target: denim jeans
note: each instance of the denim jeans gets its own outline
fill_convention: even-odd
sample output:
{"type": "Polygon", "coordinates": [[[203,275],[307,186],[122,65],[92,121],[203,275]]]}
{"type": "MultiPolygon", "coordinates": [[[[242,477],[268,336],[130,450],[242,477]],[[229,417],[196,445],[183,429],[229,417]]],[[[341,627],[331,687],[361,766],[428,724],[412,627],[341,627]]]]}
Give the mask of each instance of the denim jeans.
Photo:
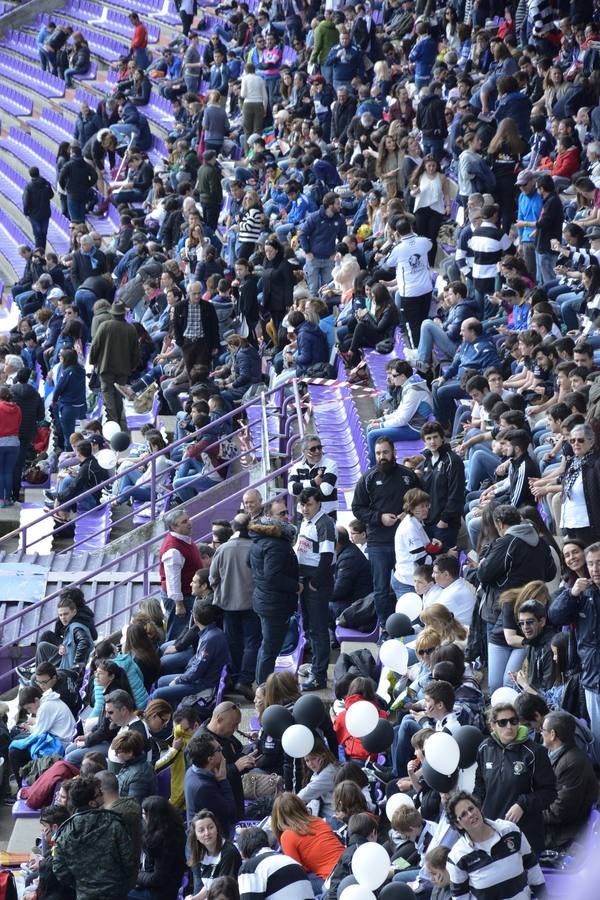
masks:
{"type": "Polygon", "coordinates": [[[136,126],[123,123],[118,123],[110,126],[110,130],[115,136],[120,144],[128,144],[131,137],[133,136],[137,139],[139,134],[139,130],[136,126]]]}
{"type": "Polygon", "coordinates": [[[58,406],[58,418],[63,437],[65,450],[69,448],[69,439],[75,430],[75,426],[78,419],[85,419],[87,410],[86,404],[76,405],[66,404],[59,401],[58,406]]]}
{"type": "Polygon", "coordinates": [[[81,224],[85,223],[87,198],[77,198],[67,193],[67,206],[70,222],[81,224]]]}
{"type": "Polygon", "coordinates": [[[451,382],[441,385],[433,385],[432,391],[434,406],[434,413],[438,422],[446,427],[453,421],[455,409],[456,400],[461,399],[468,399],[468,394],[463,389],[458,382],[451,382]]]}
{"type": "Polygon", "coordinates": [[[12,491],[13,473],[19,453],[20,445],[16,445],[0,446],[0,500],[10,501],[12,497],[12,491]]]}
{"type": "Polygon", "coordinates": [[[584,689],[585,693],[586,705],[590,720],[590,728],[597,742],[600,741],[600,694],[588,689],[584,689]]]}
{"type": "Polygon", "coordinates": [[[423,147],[424,155],[433,155],[437,160],[441,160],[444,152],[444,143],[443,139],[433,139],[423,138],[423,147]]]}
{"type": "Polygon", "coordinates": [[[375,443],[380,438],[388,438],[394,442],[401,441],[415,441],[420,439],[420,432],[409,425],[403,426],[378,428],[372,429],[367,432],[367,437],[370,465],[375,465],[375,443]]]}
{"type": "Polygon", "coordinates": [[[333,259],[325,258],[305,259],[304,273],[311,296],[317,296],[320,287],[326,284],[331,280],[331,276],[334,263],[333,259]]]}
{"type": "Polygon", "coordinates": [[[262,641],[258,653],[256,673],[256,684],[263,684],[269,675],[274,671],[276,660],[281,651],[288,629],[289,618],[282,615],[270,616],[259,614],[262,634],[262,641]]]}
{"type": "Polygon", "coordinates": [[[430,365],[432,361],[432,355],[434,346],[438,347],[445,355],[452,357],[455,355],[457,346],[448,336],[441,326],[428,319],[422,323],[421,327],[417,358],[419,362],[425,363],[430,365]]]}
{"type": "Polygon", "coordinates": [[[407,714],[396,727],[394,725],[394,737],[392,745],[392,769],[395,777],[403,777],[407,775],[407,764],[414,754],[411,739],[414,734],[419,730],[421,726],[417,720],[411,716],[407,714]]]}
{"type": "Polygon", "coordinates": [[[235,682],[240,682],[246,685],[251,685],[255,676],[257,657],[261,641],[260,620],[252,609],[235,611],[223,610],[223,630],[228,642],[232,661],[232,665],[230,673],[235,682]]]}
{"type": "Polygon", "coordinates": [[[414,585],[409,584],[400,582],[396,577],[394,572],[392,572],[391,579],[391,587],[394,593],[397,600],[401,598],[405,594],[410,593],[415,591],[414,585]]]}
{"type": "Polygon", "coordinates": [[[301,606],[304,625],[308,633],[312,652],[312,676],[317,682],[325,684],[327,680],[327,671],[329,660],[329,611],[328,598],[330,591],[311,588],[309,577],[303,577],[302,582],[304,586],[301,596],[301,606]]]}
{"type": "Polygon", "coordinates": [[[195,653],[190,649],[184,650],[171,654],[165,654],[164,651],[167,647],[174,645],[175,641],[167,641],[161,646],[160,675],[174,675],[185,670],[188,663],[195,653]]]}
{"type": "Polygon", "coordinates": [[[393,542],[392,544],[369,545],[369,559],[373,581],[373,590],[375,606],[379,623],[384,627],[388,617],[394,612],[395,598],[391,588],[391,576],[395,566],[395,554],[393,542]]]}
{"type": "Polygon", "coordinates": [[[467,491],[475,491],[479,490],[483,480],[491,476],[502,459],[491,450],[491,442],[475,446],[469,457],[468,464],[468,468],[467,491]]]}
{"type": "Polygon", "coordinates": [[[527,648],[514,648],[491,643],[488,641],[488,686],[490,693],[500,687],[515,687],[509,676],[509,672],[518,672],[527,654],[527,648]]]}
{"type": "Polygon", "coordinates": [[[164,699],[174,707],[185,697],[198,693],[201,691],[206,690],[207,686],[205,683],[192,683],[169,685],[179,672],[174,675],[169,674],[159,677],[157,683],[158,687],[153,694],[153,699],[164,699]]]}
{"type": "Polygon", "coordinates": [[[48,229],[49,223],[49,219],[37,219],[31,216],[28,219],[31,225],[33,236],[34,248],[42,248],[45,250],[46,246],[48,229]]]}
{"type": "Polygon", "coordinates": [[[167,640],[176,640],[187,628],[189,623],[194,600],[193,596],[189,596],[183,597],[183,601],[186,611],[185,615],[176,615],[175,610],[176,606],[175,601],[168,597],[165,593],[161,591],[161,601],[166,614],[167,621],[166,632],[166,636],[167,640]]]}
{"type": "Polygon", "coordinates": [[[88,289],[82,288],[78,288],[75,294],[74,300],[80,315],[80,317],[89,333],[91,326],[93,315],[93,307],[98,298],[94,292],[88,289]]]}
{"type": "Polygon", "coordinates": [[[556,276],[554,269],[558,254],[553,252],[540,252],[536,250],[535,254],[537,275],[537,280],[542,287],[548,282],[552,281],[556,276]]]}

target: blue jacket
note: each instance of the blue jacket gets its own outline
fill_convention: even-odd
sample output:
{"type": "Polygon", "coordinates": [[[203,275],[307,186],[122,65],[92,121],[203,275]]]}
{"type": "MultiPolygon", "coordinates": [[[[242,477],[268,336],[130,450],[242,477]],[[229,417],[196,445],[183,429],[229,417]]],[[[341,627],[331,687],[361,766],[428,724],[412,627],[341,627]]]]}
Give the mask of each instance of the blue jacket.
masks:
{"type": "Polygon", "coordinates": [[[150,130],[148,121],[145,115],[143,115],[135,104],[127,99],[123,105],[121,117],[123,124],[131,125],[138,129],[138,134],[135,143],[138,150],[144,151],[150,149],[152,142],[152,136],[150,130]]]}
{"type": "Polygon", "coordinates": [[[305,220],[300,233],[300,244],[306,253],[313,253],[317,259],[327,259],[334,256],[336,244],[340,242],[347,233],[347,229],[344,216],[340,213],[328,216],[323,207],[310,215],[305,220]]]}
{"type": "Polygon", "coordinates": [[[344,82],[349,84],[355,76],[359,75],[362,71],[362,52],[356,45],[352,44],[345,48],[338,44],[329,51],[326,60],[326,66],[333,66],[334,71],[334,75],[336,82],[344,82]],[[344,59],[338,58],[338,52],[344,51],[344,59]]]}
{"type": "Polygon", "coordinates": [[[236,806],[232,789],[227,778],[218,782],[212,773],[195,765],[191,765],[185,773],[184,788],[187,822],[190,823],[196,813],[202,809],[208,809],[212,811],[221,827],[221,831],[226,838],[231,838],[236,817],[236,806]]]}
{"type": "Polygon", "coordinates": [[[471,369],[483,372],[486,368],[499,365],[499,360],[494,342],[482,336],[471,343],[464,342],[458,349],[456,356],[444,375],[444,381],[448,381],[461,376],[466,369],[471,369]]]}
{"type": "Polygon", "coordinates": [[[305,321],[298,325],[296,330],[297,340],[297,350],[295,354],[296,370],[298,375],[304,374],[309,367],[317,363],[327,363],[329,356],[327,341],[326,337],[319,327],[311,322],[305,321]]]}
{"type": "Polygon", "coordinates": [[[261,362],[257,350],[251,346],[246,347],[241,347],[235,354],[233,361],[233,371],[235,378],[232,387],[237,388],[244,388],[254,384],[261,382],[261,362]]]}
{"type": "Polygon", "coordinates": [[[473,317],[479,317],[480,311],[479,306],[475,300],[466,298],[449,309],[444,324],[444,330],[449,338],[458,345],[460,342],[460,328],[463,321],[468,318],[473,317]]]}
{"type": "Polygon", "coordinates": [[[304,221],[309,211],[309,202],[307,197],[303,194],[299,194],[296,199],[287,204],[287,223],[292,224],[298,224],[304,221]]]}
{"type": "MultiPolygon", "coordinates": [[[[517,220],[521,221],[536,222],[541,212],[543,204],[542,198],[536,190],[532,195],[528,195],[522,192],[519,193],[517,220]]],[[[532,234],[533,227],[525,227],[518,229],[521,241],[534,243],[532,234]]]]}
{"type": "Polygon", "coordinates": [[[594,584],[575,598],[568,588],[564,589],[551,604],[548,611],[548,619],[554,626],[574,625],[577,647],[577,653],[581,666],[581,687],[600,694],[600,591],[594,584]]]}
{"type": "Polygon", "coordinates": [[[226,97],[228,92],[229,76],[229,72],[225,63],[219,66],[214,65],[210,67],[209,84],[209,90],[218,90],[222,97],[226,97]]]}
{"type": "Polygon", "coordinates": [[[78,406],[86,404],[86,397],[85,370],[81,365],[77,364],[62,369],[58,382],[53,393],[53,402],[60,402],[65,405],[78,406]]]}
{"type": "Polygon", "coordinates": [[[496,123],[499,124],[504,118],[511,118],[517,127],[520,135],[525,141],[529,141],[531,135],[530,120],[532,105],[530,100],[526,95],[519,92],[513,92],[504,96],[496,105],[495,114],[496,123]]]}
{"type": "Polygon", "coordinates": [[[184,673],[176,677],[176,684],[193,684],[195,692],[214,688],[218,686],[223,666],[231,664],[231,658],[226,638],[222,630],[213,624],[208,626],[201,632],[196,653],[188,663],[184,673]]]}
{"type": "Polygon", "coordinates": [[[437,55],[438,47],[437,41],[429,36],[425,36],[417,41],[410,53],[409,57],[409,61],[415,63],[415,76],[418,78],[430,78],[434,63],[437,55]]]}

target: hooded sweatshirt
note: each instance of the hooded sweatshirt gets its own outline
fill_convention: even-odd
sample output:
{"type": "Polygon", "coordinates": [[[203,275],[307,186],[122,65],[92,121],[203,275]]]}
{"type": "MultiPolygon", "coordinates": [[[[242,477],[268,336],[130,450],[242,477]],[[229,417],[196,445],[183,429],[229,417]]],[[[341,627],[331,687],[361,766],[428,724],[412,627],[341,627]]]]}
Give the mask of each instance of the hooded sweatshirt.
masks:
{"type": "Polygon", "coordinates": [[[66,746],[73,737],[75,720],[67,705],[61,700],[59,694],[52,690],[42,693],[40,705],[36,718],[36,722],[32,732],[34,735],[48,733],[58,738],[66,746]]]}
{"type": "Polygon", "coordinates": [[[401,399],[399,405],[391,412],[383,416],[382,427],[386,428],[410,425],[416,429],[420,428],[432,413],[433,409],[433,403],[431,393],[425,380],[417,374],[413,374],[402,386],[401,399]]]}
{"type": "MultiPolygon", "coordinates": [[[[352,736],[349,732],[346,726],[346,717],[348,709],[354,704],[365,700],[364,696],[357,694],[352,694],[345,698],[344,703],[345,709],[336,716],[333,725],[338,742],[344,749],[347,760],[354,759],[366,760],[369,759],[376,759],[377,754],[370,754],[365,749],[360,739],[352,736]]],[[[380,719],[387,719],[389,714],[376,706],[380,719]]]]}

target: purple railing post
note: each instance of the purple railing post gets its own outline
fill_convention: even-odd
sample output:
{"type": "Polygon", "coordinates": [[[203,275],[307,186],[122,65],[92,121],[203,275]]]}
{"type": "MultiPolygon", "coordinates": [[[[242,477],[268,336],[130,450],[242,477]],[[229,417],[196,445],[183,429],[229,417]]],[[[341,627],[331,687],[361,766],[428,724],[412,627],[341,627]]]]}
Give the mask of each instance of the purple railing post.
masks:
{"type": "Polygon", "coordinates": [[[151,514],[152,520],[155,520],[156,516],[156,485],[155,481],[156,477],[156,460],[154,456],[152,456],[151,461],[151,514]]]}
{"type": "Polygon", "coordinates": [[[147,544],[144,545],[143,554],[144,571],[143,576],[143,589],[146,596],[149,592],[150,588],[149,565],[150,565],[148,548],[147,544]]]}

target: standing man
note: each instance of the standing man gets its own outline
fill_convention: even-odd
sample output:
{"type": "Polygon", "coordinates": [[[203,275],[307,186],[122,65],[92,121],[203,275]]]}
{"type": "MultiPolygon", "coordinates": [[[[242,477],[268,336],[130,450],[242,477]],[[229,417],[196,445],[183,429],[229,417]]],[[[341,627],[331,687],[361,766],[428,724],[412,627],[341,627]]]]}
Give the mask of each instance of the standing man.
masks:
{"type": "Polygon", "coordinates": [[[302,456],[294,465],[288,474],[288,493],[295,497],[299,497],[303,490],[310,487],[317,488],[320,494],[321,509],[335,520],[338,507],[337,490],[337,467],[336,462],[323,456],[322,444],[317,434],[306,434],[301,442],[302,456]]]}
{"type": "Polygon", "coordinates": [[[123,398],[120,392],[114,388],[116,384],[125,385],[132,372],[139,365],[140,351],[136,328],[125,320],[126,306],[117,300],[111,307],[111,319],[102,323],[96,333],[90,348],[90,362],[97,370],[100,376],[101,390],[105,405],[107,420],[118,422],[125,431],[127,426],[123,411],[123,398]]]}
{"type": "MultiPolygon", "coordinates": [[[[512,244],[511,238],[498,227],[500,213],[497,204],[485,204],[482,208],[482,222],[473,232],[468,244],[473,257],[472,271],[474,296],[486,316],[488,312],[486,306],[485,295],[494,293],[499,261],[512,244]]],[[[497,314],[490,311],[489,316],[497,314]]],[[[494,307],[489,304],[493,311],[494,307]]]]}
{"type": "Polygon", "coordinates": [[[598,612],[600,605],[600,542],[595,542],[585,549],[585,559],[589,573],[589,578],[577,578],[571,589],[565,588],[551,604],[548,613],[549,621],[556,626],[573,624],[577,643],[577,652],[581,667],[581,684],[585,692],[586,705],[590,719],[591,729],[596,739],[600,739],[600,619],[598,612]]]}
{"type": "Polygon", "coordinates": [[[90,197],[90,192],[98,180],[98,174],[95,168],[88,164],[82,156],[81,144],[74,142],[70,146],[70,159],[63,167],[60,173],[58,181],[60,186],[66,193],[68,214],[71,222],[81,224],[85,222],[86,207],[90,197]]]}
{"type": "Polygon", "coordinates": [[[395,605],[395,597],[391,589],[391,575],[395,565],[394,537],[396,528],[402,516],[404,497],[408,490],[419,486],[418,480],[413,471],[396,462],[393,442],[384,437],[377,439],[375,446],[375,465],[362,476],[357,483],[352,504],[352,514],[367,525],[367,539],[373,582],[375,607],[380,625],[384,626],[395,605]]]}
{"type": "Polygon", "coordinates": [[[22,202],[24,215],[28,218],[31,225],[33,234],[34,246],[45,251],[48,227],[51,215],[50,204],[54,192],[49,182],[41,176],[38,167],[30,167],[29,172],[30,180],[24,188],[22,202]]]}
{"type": "Polygon", "coordinates": [[[556,277],[554,268],[558,255],[552,248],[552,240],[561,241],[564,216],[562,203],[557,193],[553,178],[548,173],[538,178],[537,189],[543,201],[543,205],[534,230],[535,240],[535,255],[538,284],[542,286],[556,277]]]}
{"type": "Polygon", "coordinates": [[[525,262],[529,273],[535,280],[536,272],[535,237],[534,232],[543,204],[542,199],[536,188],[536,174],[530,170],[524,170],[517,175],[516,183],[520,190],[518,201],[517,221],[514,225],[518,228],[520,253],[525,262]]]}
{"type": "Polygon", "coordinates": [[[248,530],[251,519],[246,513],[240,513],[233,519],[234,533],[231,539],[218,547],[211,562],[209,579],[213,592],[213,603],[223,610],[223,629],[228,642],[232,660],[230,673],[234,692],[242,695],[250,702],[255,698],[252,684],[254,680],[258,650],[261,639],[260,620],[252,608],[253,577],[248,563],[249,553],[252,542],[248,530]]]}
{"type": "Polygon", "coordinates": [[[223,204],[222,181],[221,175],[217,166],[217,154],[215,150],[210,149],[203,152],[202,163],[198,170],[196,184],[196,189],[202,206],[203,218],[207,225],[215,231],[217,227],[219,216],[223,204]]]}
{"type": "Polygon", "coordinates": [[[431,239],[416,235],[408,218],[402,215],[395,223],[395,235],[399,242],[394,249],[392,256],[396,266],[396,302],[403,315],[412,344],[416,348],[419,344],[421,325],[424,320],[428,318],[432,295],[432,275],[428,260],[428,254],[432,247],[431,239]]]}
{"type": "Polygon", "coordinates": [[[129,14],[129,19],[133,27],[133,33],[130,46],[130,55],[135,61],[138,68],[145,70],[150,63],[151,59],[147,49],[148,39],[148,35],[146,27],[141,21],[138,13],[133,12],[129,14]]]}
{"type": "Polygon", "coordinates": [[[217,315],[213,304],[208,302],[202,302],[202,288],[200,282],[194,282],[189,285],[187,299],[182,299],[175,305],[173,319],[174,334],[176,343],[181,347],[184,364],[189,377],[194,366],[199,364],[207,366],[210,370],[213,355],[215,355],[219,347],[219,332],[217,315]]]}
{"type": "Polygon", "coordinates": [[[350,33],[345,29],[339,29],[339,42],[332,47],[325,58],[325,66],[331,68],[334,90],[343,87],[351,89],[353,79],[363,73],[363,62],[361,50],[353,43],[350,33]]]}
{"type": "Polygon", "coordinates": [[[306,261],[304,269],[305,276],[311,296],[317,296],[320,288],[331,280],[336,245],[340,242],[347,232],[346,221],[341,212],[341,198],[332,191],[324,195],[322,207],[307,217],[302,226],[300,234],[300,244],[306,255],[306,261]]]}
{"type": "Polygon", "coordinates": [[[161,585],[161,599],[167,619],[166,640],[174,640],[186,629],[194,601],[191,584],[197,570],[202,568],[202,560],[199,551],[191,537],[192,524],[187,511],[175,509],[164,514],[164,522],[168,532],[159,550],[159,569],[161,585]]]}
{"type": "Polygon", "coordinates": [[[303,517],[300,527],[296,549],[300,575],[302,616],[310,637],[312,656],[312,675],[302,686],[302,691],[313,691],[325,688],[327,684],[327,671],[329,660],[329,600],[333,594],[334,578],[335,544],[336,540],[334,521],[321,508],[321,494],[318,487],[307,487],[299,493],[299,506],[303,517]]]}
{"type": "Polygon", "coordinates": [[[252,520],[258,519],[263,513],[263,498],[259,491],[255,488],[250,488],[243,494],[242,501],[243,510],[248,516],[252,520]]]}
{"type": "Polygon", "coordinates": [[[416,473],[421,477],[422,488],[430,496],[431,502],[428,516],[424,524],[429,537],[441,541],[443,553],[455,546],[465,501],[465,469],[463,461],[445,440],[443,427],[437,422],[428,422],[421,428],[421,436],[425,442],[424,459],[416,473]]]}

